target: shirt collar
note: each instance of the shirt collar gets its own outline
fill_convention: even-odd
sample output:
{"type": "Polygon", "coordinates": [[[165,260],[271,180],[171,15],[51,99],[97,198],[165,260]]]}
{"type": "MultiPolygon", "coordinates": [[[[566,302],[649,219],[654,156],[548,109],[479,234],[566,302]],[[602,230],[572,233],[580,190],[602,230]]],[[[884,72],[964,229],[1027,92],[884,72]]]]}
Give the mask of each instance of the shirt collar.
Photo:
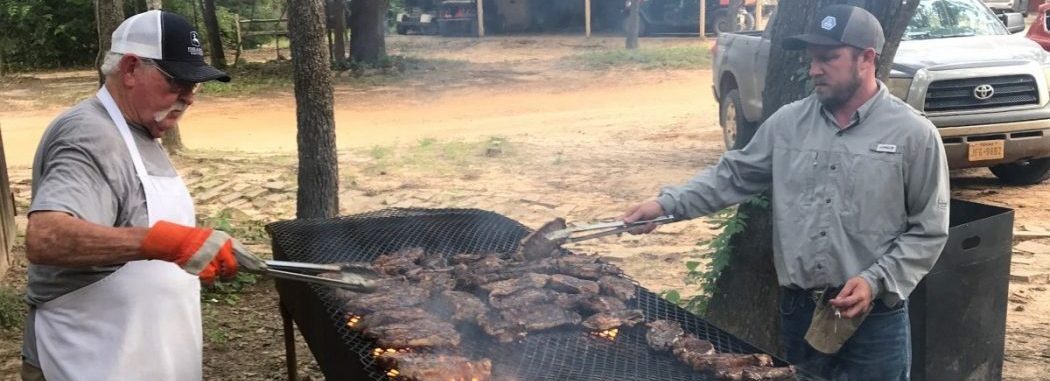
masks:
{"type": "MultiPolygon", "coordinates": [[[[876,80],[878,89],[876,93],[858,108],[851,118],[849,125],[845,128],[843,130],[851,128],[864,122],[873,112],[879,102],[886,96],[887,92],[885,85],[880,80],[876,80]]],[[[821,114],[834,126],[838,126],[833,113],[827,109],[818,101],[821,114]]]]}

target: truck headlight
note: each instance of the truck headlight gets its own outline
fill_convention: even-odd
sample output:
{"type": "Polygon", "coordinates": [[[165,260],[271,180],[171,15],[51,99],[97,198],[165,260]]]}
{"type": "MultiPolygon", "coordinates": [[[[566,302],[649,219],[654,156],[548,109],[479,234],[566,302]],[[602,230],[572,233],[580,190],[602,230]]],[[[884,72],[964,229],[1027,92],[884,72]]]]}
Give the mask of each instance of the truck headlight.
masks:
{"type": "Polygon", "coordinates": [[[891,94],[901,99],[906,101],[909,93],[912,80],[911,78],[889,78],[887,86],[891,94]]]}

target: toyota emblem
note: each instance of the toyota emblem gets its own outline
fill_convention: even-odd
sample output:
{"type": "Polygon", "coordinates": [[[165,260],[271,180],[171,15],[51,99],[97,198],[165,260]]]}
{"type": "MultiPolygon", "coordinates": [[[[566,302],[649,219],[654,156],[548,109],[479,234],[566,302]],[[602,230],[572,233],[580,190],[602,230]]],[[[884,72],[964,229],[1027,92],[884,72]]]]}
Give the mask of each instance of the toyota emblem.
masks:
{"type": "Polygon", "coordinates": [[[974,88],[973,93],[974,97],[979,100],[986,100],[990,98],[994,95],[995,91],[993,86],[989,84],[983,84],[974,88]]]}

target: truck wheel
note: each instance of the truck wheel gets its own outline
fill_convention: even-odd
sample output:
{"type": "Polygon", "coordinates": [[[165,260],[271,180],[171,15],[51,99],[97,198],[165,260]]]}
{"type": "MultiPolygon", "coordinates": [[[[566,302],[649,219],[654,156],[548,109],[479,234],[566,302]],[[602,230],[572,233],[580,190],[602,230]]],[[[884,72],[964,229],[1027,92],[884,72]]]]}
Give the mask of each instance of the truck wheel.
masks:
{"type": "Polygon", "coordinates": [[[1003,164],[990,167],[990,169],[1002,182],[1015,185],[1031,185],[1040,183],[1050,177],[1050,158],[1044,158],[1040,159],[1035,159],[1023,162],[1003,164]]]}
{"type": "Polygon", "coordinates": [[[396,28],[396,30],[397,34],[404,35],[408,34],[407,33],[407,27],[399,25],[396,28]]]}
{"type": "Polygon", "coordinates": [[[755,124],[746,120],[743,110],[740,95],[738,89],[733,89],[724,93],[720,100],[719,119],[723,132],[724,143],[727,150],[740,149],[747,145],[755,133],[756,128],[755,124]]]}

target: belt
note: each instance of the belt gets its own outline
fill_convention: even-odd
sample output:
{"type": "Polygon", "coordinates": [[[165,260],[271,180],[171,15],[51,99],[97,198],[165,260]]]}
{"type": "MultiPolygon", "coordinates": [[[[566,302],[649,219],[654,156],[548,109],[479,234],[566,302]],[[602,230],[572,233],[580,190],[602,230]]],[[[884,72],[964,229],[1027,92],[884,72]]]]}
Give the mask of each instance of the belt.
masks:
{"type": "MultiPolygon", "coordinates": [[[[815,302],[819,300],[826,302],[836,297],[842,289],[841,287],[833,287],[819,288],[803,289],[796,286],[781,286],[781,291],[789,295],[804,295],[810,301],[815,302]]],[[[875,298],[873,304],[872,313],[890,312],[898,310],[904,307],[905,302],[899,302],[894,306],[887,306],[885,302],[880,298],[875,298]]]]}

